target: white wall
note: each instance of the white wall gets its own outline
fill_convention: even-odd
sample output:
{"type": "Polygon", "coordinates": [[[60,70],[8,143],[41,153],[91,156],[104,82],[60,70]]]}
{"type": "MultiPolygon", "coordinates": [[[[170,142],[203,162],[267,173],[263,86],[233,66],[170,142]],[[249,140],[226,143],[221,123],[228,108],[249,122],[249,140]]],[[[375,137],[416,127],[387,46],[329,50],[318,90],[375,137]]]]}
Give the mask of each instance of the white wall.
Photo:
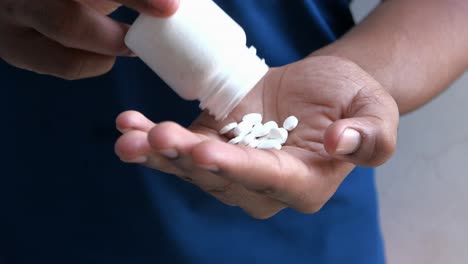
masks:
{"type": "MultiPolygon", "coordinates": [[[[468,74],[466,74],[443,94],[419,110],[401,118],[397,151],[391,161],[377,170],[377,181],[381,210],[381,219],[389,264],[449,264],[468,263],[468,193],[468,74]]],[[[352,7],[356,18],[360,19],[379,2],[374,0],[355,0],[352,7]]]]}

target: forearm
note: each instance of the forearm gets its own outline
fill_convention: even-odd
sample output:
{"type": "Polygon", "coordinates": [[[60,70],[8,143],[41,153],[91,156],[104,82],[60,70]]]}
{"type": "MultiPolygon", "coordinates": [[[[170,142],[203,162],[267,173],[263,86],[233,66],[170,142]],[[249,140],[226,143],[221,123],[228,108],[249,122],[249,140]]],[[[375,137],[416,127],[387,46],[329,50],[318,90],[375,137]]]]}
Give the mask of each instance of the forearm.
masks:
{"type": "Polygon", "coordinates": [[[424,1],[390,0],[384,2],[361,23],[340,39],[332,44],[311,55],[334,55],[346,58],[356,63],[381,83],[395,99],[401,114],[415,109],[428,101],[446,88],[468,68],[468,1],[462,0],[430,0],[424,1]]]}

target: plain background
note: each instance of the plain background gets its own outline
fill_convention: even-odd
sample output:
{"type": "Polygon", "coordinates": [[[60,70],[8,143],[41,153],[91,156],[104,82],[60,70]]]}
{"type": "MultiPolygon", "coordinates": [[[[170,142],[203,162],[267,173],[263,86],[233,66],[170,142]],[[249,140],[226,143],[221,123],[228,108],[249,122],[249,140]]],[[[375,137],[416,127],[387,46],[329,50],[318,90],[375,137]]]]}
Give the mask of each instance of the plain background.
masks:
{"type": "MultiPolygon", "coordinates": [[[[385,240],[388,264],[449,264],[468,263],[468,192],[468,102],[468,72],[440,96],[420,109],[401,118],[397,150],[393,158],[385,165],[377,169],[377,183],[379,192],[381,221],[385,240]]],[[[376,0],[354,0],[352,6],[355,18],[359,21],[380,1],[376,0]]]]}

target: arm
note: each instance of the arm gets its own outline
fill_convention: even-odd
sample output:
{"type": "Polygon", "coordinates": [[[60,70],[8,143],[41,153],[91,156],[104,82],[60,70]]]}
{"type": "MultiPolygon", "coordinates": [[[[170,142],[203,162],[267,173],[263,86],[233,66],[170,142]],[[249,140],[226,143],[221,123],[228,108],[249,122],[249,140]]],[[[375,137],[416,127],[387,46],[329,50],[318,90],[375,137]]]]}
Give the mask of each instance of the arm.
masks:
{"type": "Polygon", "coordinates": [[[464,51],[468,39],[467,22],[468,2],[452,0],[446,1],[420,1],[390,0],[383,3],[363,22],[339,40],[304,59],[282,67],[271,69],[265,77],[239,105],[224,123],[240,120],[243,114],[251,112],[261,112],[267,119],[280,121],[292,113],[300,119],[300,125],[292,132],[283,150],[265,151],[226,144],[227,139],[218,135],[216,131],[223,126],[206,114],[197,119],[188,130],[171,122],[155,124],[134,112],[126,112],[117,119],[117,127],[124,133],[116,145],[116,152],[123,161],[141,163],[146,166],[168,172],[190,181],[226,204],[239,206],[252,216],[259,218],[267,218],[286,207],[291,207],[299,211],[309,213],[318,211],[333,194],[354,166],[377,166],[388,160],[395,150],[399,114],[413,110],[433,98],[464,72],[468,63],[468,52],[464,51]]]}
{"type": "Polygon", "coordinates": [[[116,152],[124,161],[141,163],[147,166],[172,173],[182,178],[189,177],[193,183],[227,204],[239,206],[254,217],[267,218],[287,206],[306,213],[318,211],[333,194],[354,165],[377,166],[389,159],[395,149],[399,114],[414,110],[438,94],[466,70],[468,63],[468,52],[464,51],[468,38],[467,22],[468,2],[452,0],[446,1],[427,0],[423,4],[419,1],[391,0],[384,2],[363,22],[339,40],[302,60],[283,67],[272,69],[262,81],[230,116],[230,120],[239,120],[243,113],[260,112],[270,119],[279,120],[292,113],[300,118],[301,124],[291,135],[286,147],[279,151],[266,152],[248,148],[241,148],[224,143],[225,139],[214,133],[221,125],[204,114],[188,130],[173,123],[153,124],[137,113],[125,113],[118,118],[117,127],[125,133],[116,144],[116,152]]]}
{"type": "Polygon", "coordinates": [[[390,0],[382,2],[365,20],[336,42],[312,54],[315,55],[332,55],[346,58],[356,63],[374,77],[391,94],[398,104],[401,114],[415,109],[428,101],[446,88],[468,68],[468,2],[463,0],[430,0],[426,1],[390,0]]]}

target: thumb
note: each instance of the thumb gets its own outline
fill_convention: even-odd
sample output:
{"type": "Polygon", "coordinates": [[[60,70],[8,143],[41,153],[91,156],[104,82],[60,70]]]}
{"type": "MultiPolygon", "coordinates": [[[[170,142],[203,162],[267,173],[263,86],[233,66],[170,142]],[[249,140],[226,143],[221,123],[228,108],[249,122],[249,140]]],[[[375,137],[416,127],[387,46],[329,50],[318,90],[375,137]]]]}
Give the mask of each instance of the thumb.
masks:
{"type": "Polygon", "coordinates": [[[324,137],[325,150],[333,157],[342,160],[347,161],[359,166],[377,166],[382,164],[388,160],[395,151],[399,118],[399,113],[397,105],[391,96],[384,89],[377,89],[363,88],[354,98],[349,108],[351,111],[345,114],[345,118],[336,121],[329,126],[326,131],[324,137]]]}

